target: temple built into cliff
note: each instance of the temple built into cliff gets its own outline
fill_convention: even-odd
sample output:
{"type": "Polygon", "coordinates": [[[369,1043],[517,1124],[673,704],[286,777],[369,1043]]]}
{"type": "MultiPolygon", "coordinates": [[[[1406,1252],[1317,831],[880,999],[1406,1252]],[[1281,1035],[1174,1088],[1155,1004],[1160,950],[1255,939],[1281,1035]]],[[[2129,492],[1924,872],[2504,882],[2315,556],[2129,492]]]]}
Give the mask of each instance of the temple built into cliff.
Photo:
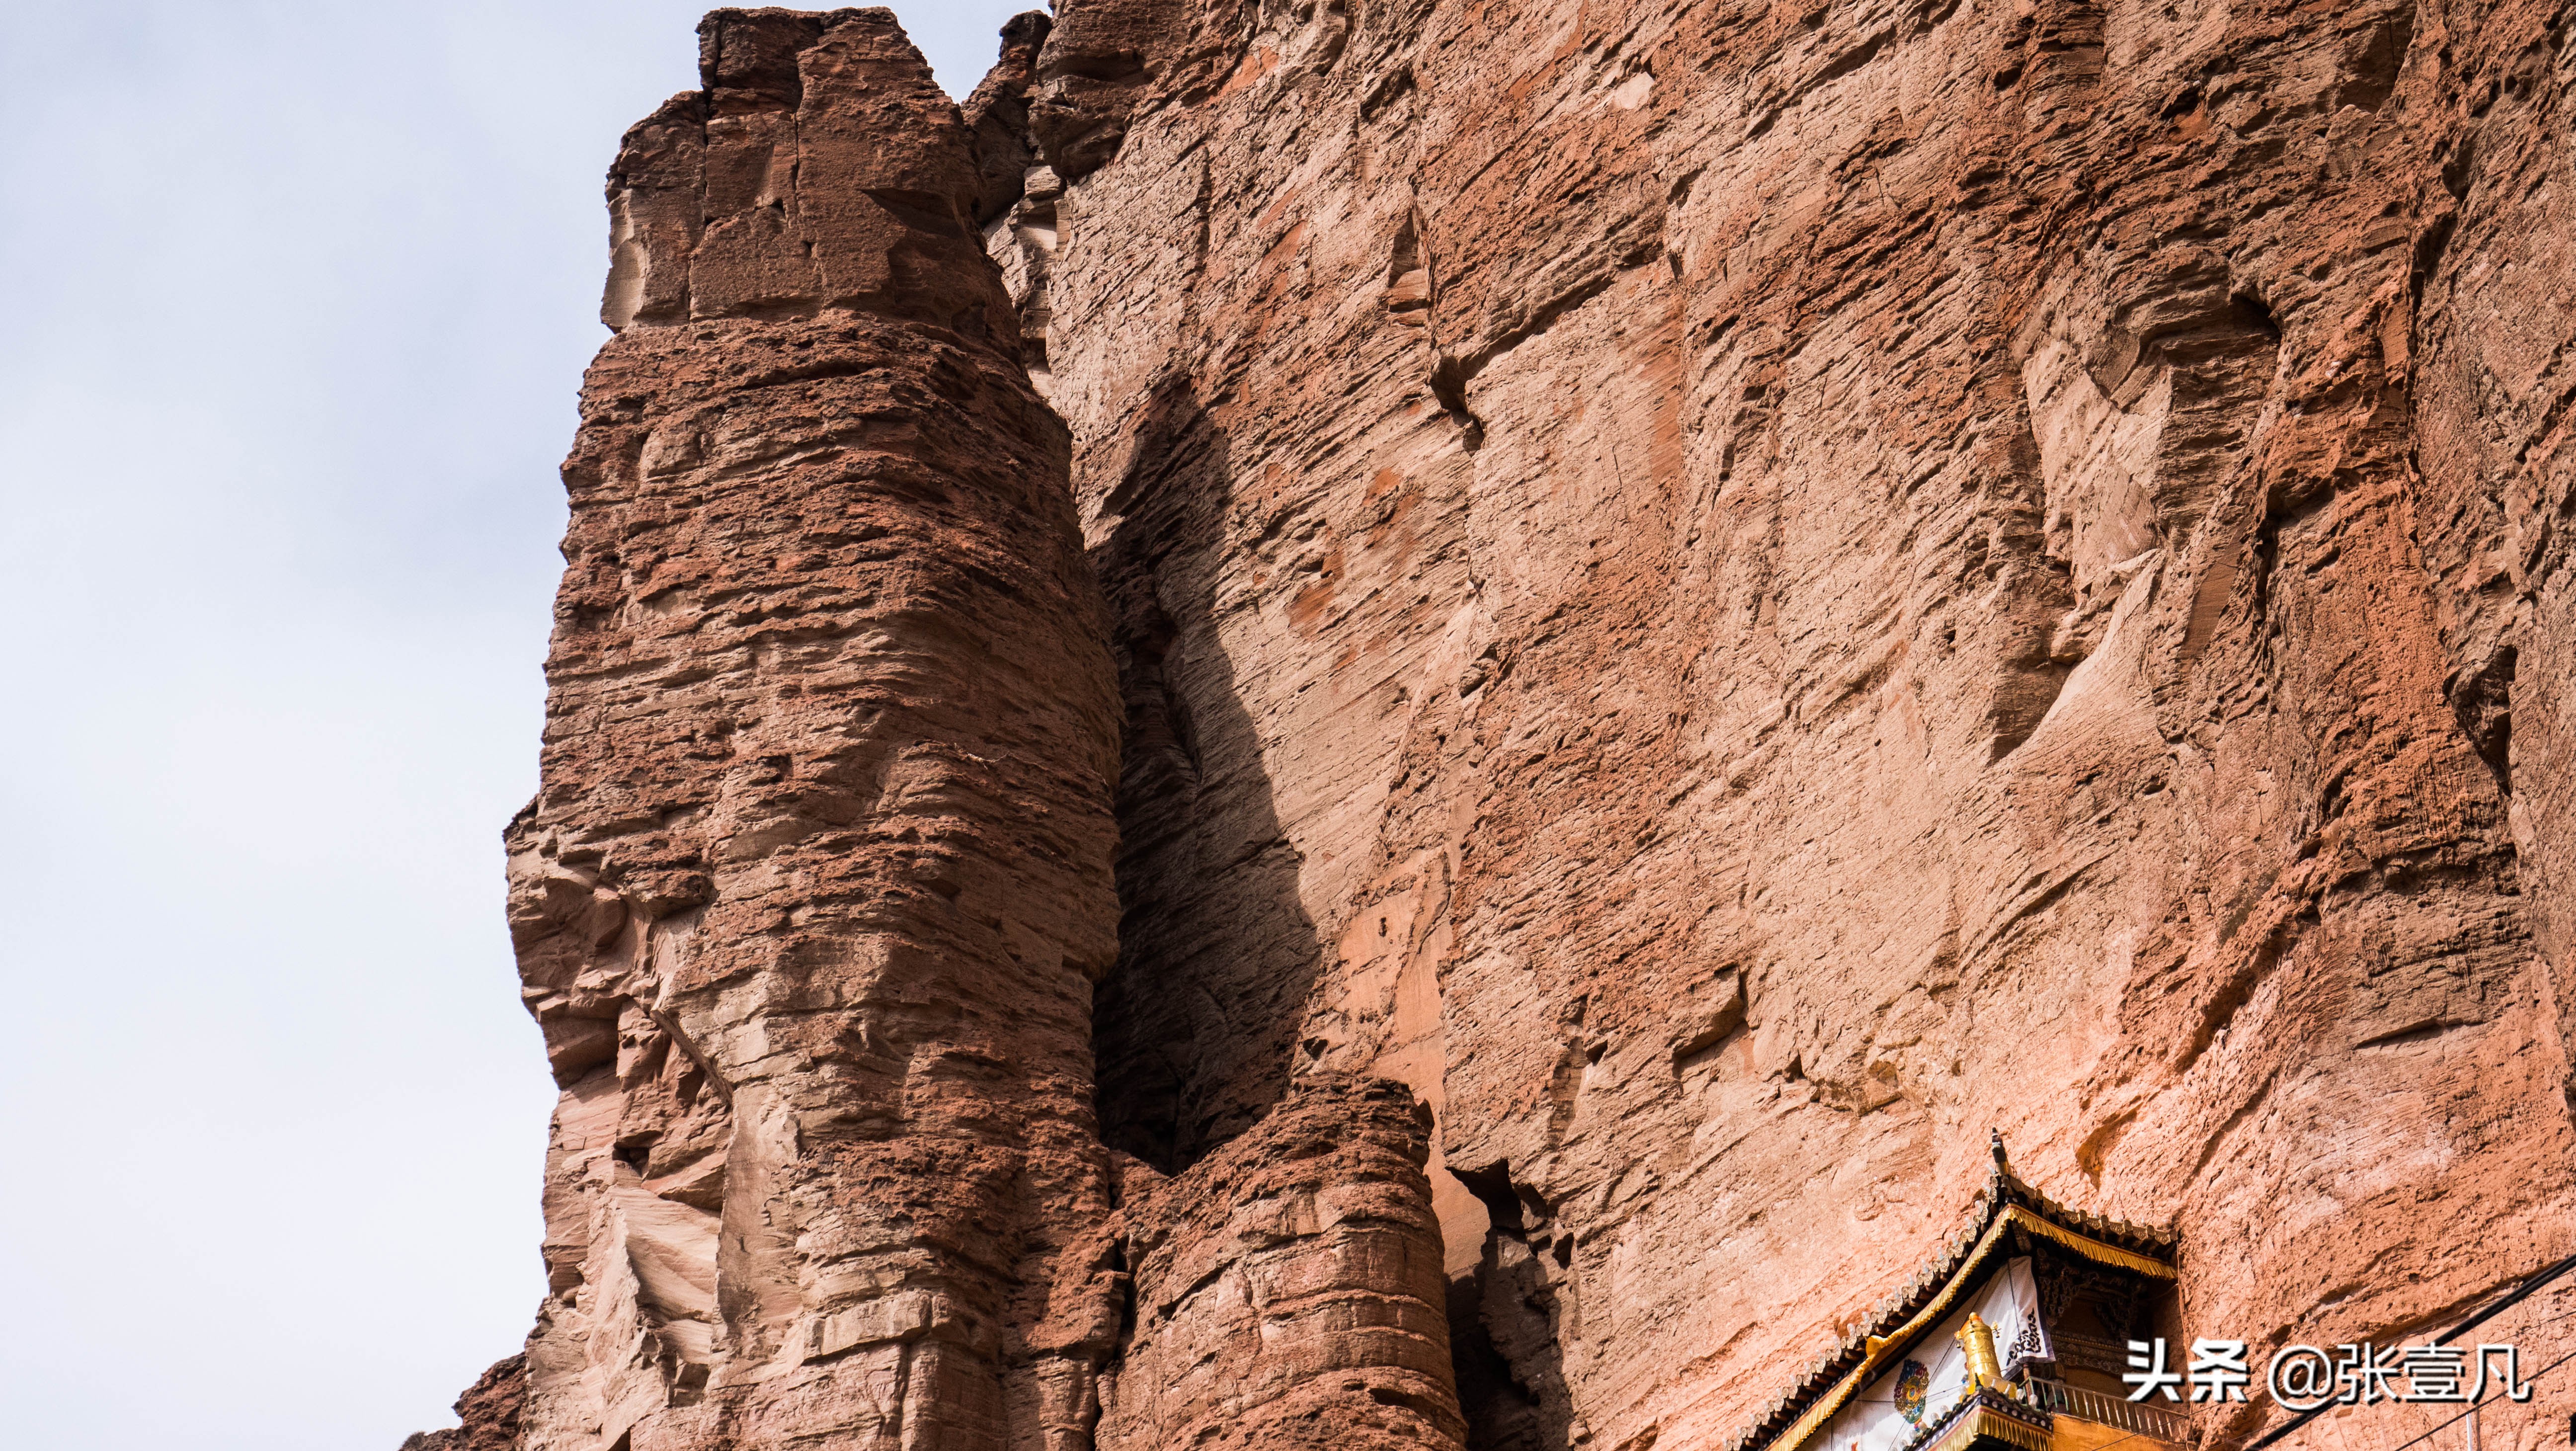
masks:
{"type": "Polygon", "coordinates": [[[1865,1324],[1808,1368],[1795,1387],[1770,1403],[1756,1423],[1728,1443],[1727,1451],[2098,1451],[2116,1441],[2144,1451],[2183,1445],[2190,1437],[2186,1418],[2128,1398],[2120,1379],[2128,1340],[2147,1335],[2176,1279],[2173,1234],[2068,1209],[2043,1196],[2012,1172],[1999,1135],[1993,1142],[1993,1173],[1966,1220],[1937,1258],[1873,1308],[1865,1324]]]}

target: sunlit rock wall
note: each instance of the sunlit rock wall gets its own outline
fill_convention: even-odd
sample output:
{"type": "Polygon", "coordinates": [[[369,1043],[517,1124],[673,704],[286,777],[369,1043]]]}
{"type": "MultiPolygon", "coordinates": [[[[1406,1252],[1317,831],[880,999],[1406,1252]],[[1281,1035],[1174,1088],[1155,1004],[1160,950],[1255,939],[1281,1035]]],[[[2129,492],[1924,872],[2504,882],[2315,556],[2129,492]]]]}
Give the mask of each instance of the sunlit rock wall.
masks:
{"type": "MultiPolygon", "coordinates": [[[[511,828],[513,928],[563,1096],[546,1186],[550,1291],[520,1371],[478,1385],[461,1445],[544,1448],[1718,1447],[1940,1247],[1989,1171],[1989,1130],[2056,1200],[2180,1231],[2182,1287],[2164,1328],[2275,1345],[2415,1337],[2575,1245],[2576,624],[2569,556],[2576,309],[2566,17],[2534,0],[1870,0],[1781,7],[1675,0],[1067,0],[1004,30],[1001,62],[961,111],[939,94],[887,11],[719,11],[701,31],[704,83],[631,131],[611,177],[610,341],[586,385],[540,797],[511,828]]],[[[2504,1326],[2535,1366],[2576,1345],[2566,1286],[2504,1326]]],[[[2536,1449],[2564,1386],[2480,1433],[2536,1449]]],[[[2262,1401],[2199,1413],[2209,1445],[2254,1432],[2262,1401]]],[[[2327,1421],[2299,1445],[2382,1447],[2381,1423],[2327,1421]]]]}
{"type": "MultiPolygon", "coordinates": [[[[1120,788],[1122,937],[1095,1031],[1109,1141],[1169,1168],[1210,1153],[1313,1070],[1397,1075],[1435,1108],[1457,1363],[1474,1446],[1715,1446],[1922,1261],[1969,1203],[2000,1127],[2022,1172],[2069,1203],[2181,1229],[2188,1333],[2327,1342],[2416,1332],[2576,1246],[2569,1088],[2576,823],[2568,522],[2576,330],[2565,16],[2542,3],[1735,3],[1067,0],[1038,62],[1032,116],[1043,187],[991,236],[1033,318],[1116,635],[1128,728],[1120,788]]],[[[2565,1320],[2522,1334],[2537,1359],[2569,1347],[2565,1320]]],[[[2210,1435],[2249,1431],[2261,1407],[2208,1417],[2210,1435]]]]}

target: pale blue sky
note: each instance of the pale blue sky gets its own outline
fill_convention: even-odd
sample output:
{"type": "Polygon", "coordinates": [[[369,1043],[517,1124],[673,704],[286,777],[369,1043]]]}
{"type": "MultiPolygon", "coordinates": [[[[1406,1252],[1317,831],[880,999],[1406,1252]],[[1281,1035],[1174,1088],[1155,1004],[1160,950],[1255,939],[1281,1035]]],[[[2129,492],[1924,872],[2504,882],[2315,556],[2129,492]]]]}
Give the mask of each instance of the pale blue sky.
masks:
{"type": "MultiPolygon", "coordinates": [[[[499,828],[533,789],[543,647],[563,514],[558,481],[606,258],[600,180],[622,127],[693,82],[695,5],[648,0],[280,0],[0,0],[0,279],[0,572],[13,602],[0,707],[0,1006],[12,1036],[0,1069],[0,1445],[38,1451],[393,1451],[406,1432],[453,1423],[446,1405],[486,1363],[517,1348],[541,1291],[537,1189],[551,1087],[516,994],[502,918],[499,828]]],[[[956,95],[995,55],[999,23],[1033,1],[911,0],[894,6],[956,95]]]]}

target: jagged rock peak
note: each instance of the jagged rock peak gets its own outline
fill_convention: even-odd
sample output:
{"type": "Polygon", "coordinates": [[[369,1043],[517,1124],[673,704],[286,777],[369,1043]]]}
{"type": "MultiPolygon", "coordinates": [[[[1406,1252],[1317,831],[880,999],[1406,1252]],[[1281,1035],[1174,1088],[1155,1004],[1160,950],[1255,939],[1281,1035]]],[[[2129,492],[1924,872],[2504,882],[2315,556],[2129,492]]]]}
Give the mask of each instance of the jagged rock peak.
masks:
{"type": "Polygon", "coordinates": [[[989,190],[969,128],[889,9],[871,8],[809,13],[777,9],[716,9],[699,26],[702,89],[674,97],[628,132],[608,177],[612,259],[601,315],[611,329],[732,317],[784,317],[841,309],[944,322],[978,337],[1000,324],[1002,303],[976,237],[989,190]]]}

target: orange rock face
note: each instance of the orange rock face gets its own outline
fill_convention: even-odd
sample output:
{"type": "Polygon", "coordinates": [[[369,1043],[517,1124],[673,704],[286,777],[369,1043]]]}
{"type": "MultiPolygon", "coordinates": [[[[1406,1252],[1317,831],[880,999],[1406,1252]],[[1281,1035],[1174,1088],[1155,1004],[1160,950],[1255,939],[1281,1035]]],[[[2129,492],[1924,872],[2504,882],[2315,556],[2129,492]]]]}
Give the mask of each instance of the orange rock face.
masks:
{"type": "MultiPolygon", "coordinates": [[[[611,177],[610,342],[586,385],[541,797],[510,830],[521,966],[564,1093],[547,1187],[550,1296],[528,1351],[525,1447],[1720,1447],[1936,1250],[1987,1174],[1990,1127],[2049,1196],[2180,1234],[2172,1334],[2318,1343],[2420,1336],[2576,1245],[2576,577],[2571,577],[2576,227],[2564,18],[2538,3],[1651,3],[1071,0],[1006,32],[1005,60],[963,113],[939,97],[886,11],[718,12],[702,31],[706,84],[635,128],[611,177]]],[[[2566,1283],[2508,1331],[2534,1367],[2576,1347],[2566,1283]]],[[[2567,1407],[2566,1371],[2482,1431],[2537,1446],[2567,1407]]],[[[2262,1400],[2198,1412],[2202,1438],[2242,1442],[2277,1415],[2262,1400]]],[[[2292,1445],[2402,1441],[2358,1420],[2292,1445]]]]}

